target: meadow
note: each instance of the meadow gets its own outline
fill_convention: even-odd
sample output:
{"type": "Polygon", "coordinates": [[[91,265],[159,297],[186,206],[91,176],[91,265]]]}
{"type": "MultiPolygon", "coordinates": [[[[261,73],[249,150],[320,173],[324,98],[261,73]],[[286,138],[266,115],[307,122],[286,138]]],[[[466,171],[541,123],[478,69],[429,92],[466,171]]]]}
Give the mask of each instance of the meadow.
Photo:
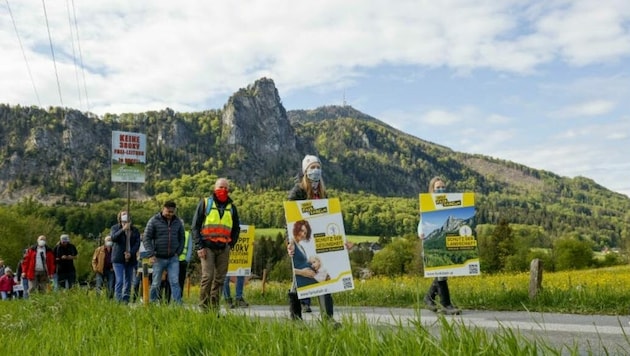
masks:
{"type": "MultiPolygon", "coordinates": [[[[0,301],[0,348],[11,353],[35,355],[122,355],[142,353],[169,355],[247,355],[258,354],[281,355],[405,355],[418,354],[467,355],[553,355],[580,354],[584,351],[568,345],[554,346],[523,336],[516,330],[501,329],[490,332],[482,329],[470,328],[445,318],[439,318],[436,332],[424,327],[419,318],[416,325],[375,326],[364,320],[343,320],[342,328],[336,329],[326,323],[289,322],[285,319],[250,317],[229,313],[219,316],[214,313],[201,313],[195,308],[199,288],[194,287],[184,297],[184,306],[162,305],[122,305],[96,296],[93,291],[80,288],[35,296],[28,300],[0,301]]],[[[630,285],[630,266],[605,269],[550,273],[543,276],[543,292],[534,300],[528,299],[529,274],[495,275],[452,278],[449,283],[455,303],[463,309],[520,310],[590,314],[627,315],[630,299],[625,286],[630,285]]],[[[397,278],[374,278],[356,282],[354,290],[335,294],[336,306],[368,306],[422,308],[421,299],[431,280],[422,278],[401,277],[397,278]]],[[[288,283],[263,283],[259,280],[251,280],[245,288],[246,299],[253,305],[285,305],[288,283]]]]}

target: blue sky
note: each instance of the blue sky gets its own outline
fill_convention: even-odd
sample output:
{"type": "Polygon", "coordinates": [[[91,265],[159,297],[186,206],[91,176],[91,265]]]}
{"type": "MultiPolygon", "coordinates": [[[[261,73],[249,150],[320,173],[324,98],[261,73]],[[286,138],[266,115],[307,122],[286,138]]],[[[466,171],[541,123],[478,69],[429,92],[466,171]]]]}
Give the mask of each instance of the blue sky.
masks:
{"type": "Polygon", "coordinates": [[[170,109],[188,112],[222,108],[231,94],[264,76],[274,79],[286,110],[313,108],[345,103],[414,136],[459,150],[508,160],[568,177],[585,176],[612,190],[630,196],[630,2],[626,0],[542,0],[346,1],[156,1],[46,1],[47,27],[42,0],[6,0],[0,4],[0,79],[0,102],[16,105],[65,106],[98,114],[170,109]],[[55,56],[52,61],[50,33],[55,56]]]}

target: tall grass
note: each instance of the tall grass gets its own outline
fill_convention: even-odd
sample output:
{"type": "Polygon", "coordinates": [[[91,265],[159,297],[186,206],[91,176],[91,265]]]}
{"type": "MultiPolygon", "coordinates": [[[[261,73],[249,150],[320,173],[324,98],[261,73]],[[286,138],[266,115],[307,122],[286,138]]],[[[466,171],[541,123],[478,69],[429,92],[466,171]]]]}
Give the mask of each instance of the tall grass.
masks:
{"type": "MultiPolygon", "coordinates": [[[[228,313],[219,317],[213,313],[201,313],[195,308],[199,288],[193,287],[190,294],[184,296],[185,306],[123,305],[95,296],[94,292],[81,289],[33,296],[30,300],[0,301],[0,350],[2,354],[53,355],[125,355],[147,353],[166,355],[249,355],[256,354],[279,355],[399,355],[422,354],[451,355],[517,355],[582,354],[585,350],[569,345],[553,345],[521,335],[518,331],[504,328],[492,331],[466,326],[449,318],[439,318],[436,325],[428,327],[423,323],[419,312],[412,320],[412,325],[379,326],[353,315],[344,320],[341,329],[334,329],[330,324],[318,322],[292,322],[285,318],[248,317],[238,313],[228,313]]],[[[578,313],[627,314],[630,298],[626,288],[630,283],[630,266],[596,270],[548,273],[543,278],[543,292],[532,302],[528,297],[529,274],[500,275],[452,278],[449,282],[453,299],[458,306],[469,309],[520,310],[578,313]]],[[[432,280],[419,277],[375,278],[357,282],[354,290],[334,295],[336,306],[342,306],[421,307],[424,294],[432,280]]],[[[287,283],[267,283],[264,290],[261,281],[252,281],[246,286],[245,296],[253,305],[286,304],[287,283]]]]}
{"type": "MultiPolygon", "coordinates": [[[[449,283],[452,299],[457,306],[468,309],[487,310],[521,310],[583,314],[627,315],[630,307],[630,295],[627,291],[627,287],[630,283],[630,266],[618,266],[601,269],[544,273],[543,278],[543,291],[533,300],[529,299],[529,273],[486,275],[450,278],[449,283]]],[[[377,277],[365,280],[355,280],[355,290],[335,294],[335,303],[339,305],[358,306],[413,307],[422,305],[422,300],[432,280],[430,278],[403,276],[394,278],[388,277],[377,277]]],[[[246,289],[249,298],[256,304],[284,304],[289,283],[266,283],[264,295],[260,281],[251,281],[246,289]]]]}
{"type": "Polygon", "coordinates": [[[424,327],[418,314],[413,325],[375,326],[363,319],[345,320],[340,328],[334,328],[332,324],[323,322],[294,322],[284,318],[249,317],[240,313],[229,313],[219,316],[215,313],[203,313],[190,306],[142,306],[124,305],[95,297],[91,292],[74,291],[35,296],[29,300],[0,302],[2,329],[0,344],[4,354],[45,355],[131,355],[146,354],[169,355],[404,355],[430,354],[435,355],[500,355],[577,354],[578,350],[569,346],[554,347],[526,338],[511,330],[503,329],[491,333],[477,328],[470,328],[450,319],[441,318],[434,327],[424,327]]]}

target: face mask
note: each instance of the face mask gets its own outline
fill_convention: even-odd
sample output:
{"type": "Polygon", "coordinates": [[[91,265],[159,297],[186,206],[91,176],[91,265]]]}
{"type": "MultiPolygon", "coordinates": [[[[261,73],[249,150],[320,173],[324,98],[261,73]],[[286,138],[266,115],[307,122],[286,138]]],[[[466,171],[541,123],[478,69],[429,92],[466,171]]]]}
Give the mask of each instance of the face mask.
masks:
{"type": "Polygon", "coordinates": [[[228,199],[228,193],[227,189],[215,189],[214,193],[219,202],[226,202],[228,199]]]}
{"type": "Polygon", "coordinates": [[[434,193],[445,193],[445,188],[438,188],[434,190],[434,193]]]}
{"type": "Polygon", "coordinates": [[[46,245],[46,241],[44,240],[38,240],[38,246],[42,247],[46,245]]]}
{"type": "Polygon", "coordinates": [[[321,169],[317,168],[312,168],[314,169],[309,169],[306,174],[308,179],[312,181],[320,181],[321,177],[321,169]]]}
{"type": "Polygon", "coordinates": [[[111,247],[113,244],[113,242],[111,241],[106,241],[105,244],[106,247],[111,247]]]}

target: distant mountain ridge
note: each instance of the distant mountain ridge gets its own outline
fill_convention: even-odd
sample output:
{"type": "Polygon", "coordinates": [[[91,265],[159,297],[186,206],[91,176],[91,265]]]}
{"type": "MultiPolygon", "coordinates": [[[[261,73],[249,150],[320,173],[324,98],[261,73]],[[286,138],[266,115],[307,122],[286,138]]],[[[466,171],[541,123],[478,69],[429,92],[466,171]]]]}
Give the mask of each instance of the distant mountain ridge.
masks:
{"type": "Polygon", "coordinates": [[[349,106],[326,106],[311,110],[285,111],[273,80],[262,78],[231,95],[223,108],[191,113],[179,113],[167,108],[162,111],[97,116],[71,109],[0,105],[0,199],[8,204],[28,195],[49,202],[67,201],[93,202],[122,196],[127,185],[110,182],[111,130],[141,132],[147,134],[147,183],[132,186],[134,197],[147,197],[159,192],[161,181],[205,171],[228,178],[241,188],[255,190],[288,190],[299,172],[304,154],[316,154],[322,159],[327,186],[343,192],[417,199],[418,193],[426,191],[429,180],[437,174],[446,178],[450,191],[472,191],[478,194],[480,221],[494,221],[502,214],[511,214],[515,222],[545,226],[550,213],[564,224],[576,227],[594,225],[609,239],[619,239],[626,231],[621,222],[629,220],[630,198],[611,191],[586,178],[565,178],[548,171],[538,170],[513,162],[454,151],[448,147],[409,135],[349,106]]]}

